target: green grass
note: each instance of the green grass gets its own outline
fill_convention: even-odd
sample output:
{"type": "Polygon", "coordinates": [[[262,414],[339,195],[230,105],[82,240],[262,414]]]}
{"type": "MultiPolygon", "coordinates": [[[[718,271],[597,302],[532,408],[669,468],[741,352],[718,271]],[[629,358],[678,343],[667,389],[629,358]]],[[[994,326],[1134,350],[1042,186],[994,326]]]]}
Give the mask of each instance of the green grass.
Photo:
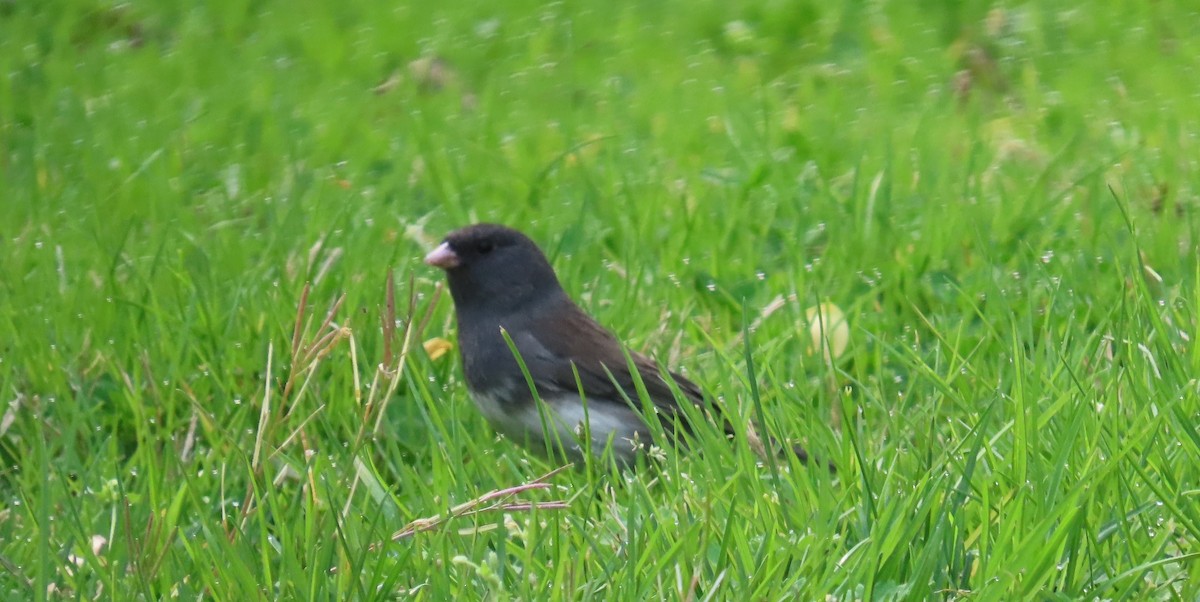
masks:
{"type": "Polygon", "coordinates": [[[1200,595],[1200,311],[1198,245],[1200,15],[1186,3],[717,2],[432,4],[215,0],[203,3],[0,0],[0,583],[0,599],[740,599],[1196,600],[1200,595]],[[469,402],[454,355],[431,360],[422,343],[455,336],[450,303],[420,255],[447,230],[479,219],[517,225],[545,246],[570,293],[631,345],[685,371],[740,414],[838,464],[839,473],[759,462],[743,440],[728,446],[714,435],[636,475],[609,475],[596,466],[556,474],[501,501],[519,506],[415,524],[496,491],[532,482],[555,467],[494,436],[469,402]],[[825,301],[841,307],[851,323],[849,348],[831,363],[814,351],[805,310],[825,301]]]}

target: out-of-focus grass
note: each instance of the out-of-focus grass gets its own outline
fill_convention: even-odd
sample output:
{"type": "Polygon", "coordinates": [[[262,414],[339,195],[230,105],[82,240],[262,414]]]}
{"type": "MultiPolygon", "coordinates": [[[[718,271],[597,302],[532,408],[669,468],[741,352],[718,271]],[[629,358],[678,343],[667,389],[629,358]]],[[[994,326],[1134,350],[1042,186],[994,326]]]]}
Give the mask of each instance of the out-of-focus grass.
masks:
{"type": "Polygon", "coordinates": [[[1171,3],[945,5],[934,3],[549,3],[447,6],[217,1],[199,4],[0,1],[0,437],[0,591],[4,597],[279,599],[310,598],[925,599],[1191,599],[1196,597],[1200,431],[1197,275],[1197,12],[1171,3]],[[454,335],[449,303],[419,256],[446,230],[479,219],[518,225],[545,246],[569,291],[631,345],[684,370],[748,419],[756,413],[750,381],[757,383],[769,433],[797,439],[840,471],[761,465],[745,446],[708,438],[635,476],[567,471],[506,501],[529,505],[453,517],[452,507],[531,481],[555,467],[493,436],[468,401],[453,354],[431,359],[422,343],[454,335]],[[851,323],[849,347],[829,363],[814,348],[805,311],[823,301],[840,306],[851,323]],[[387,310],[388,275],[394,275],[395,312],[387,310]],[[743,338],[743,306],[754,329],[743,338]]]}

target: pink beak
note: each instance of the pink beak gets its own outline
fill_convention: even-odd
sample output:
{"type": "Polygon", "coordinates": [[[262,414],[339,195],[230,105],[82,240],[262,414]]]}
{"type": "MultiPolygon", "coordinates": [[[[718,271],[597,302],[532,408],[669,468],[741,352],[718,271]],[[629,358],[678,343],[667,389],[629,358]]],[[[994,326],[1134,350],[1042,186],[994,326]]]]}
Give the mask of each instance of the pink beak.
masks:
{"type": "Polygon", "coordinates": [[[460,259],[449,246],[448,243],[444,242],[425,256],[424,260],[426,264],[447,270],[457,267],[461,263],[460,259]]]}

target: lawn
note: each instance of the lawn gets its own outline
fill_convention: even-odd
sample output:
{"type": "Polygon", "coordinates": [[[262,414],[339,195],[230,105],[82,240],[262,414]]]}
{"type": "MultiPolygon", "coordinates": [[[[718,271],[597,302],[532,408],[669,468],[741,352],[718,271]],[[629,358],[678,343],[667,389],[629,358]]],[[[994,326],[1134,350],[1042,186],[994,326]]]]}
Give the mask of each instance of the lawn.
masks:
{"type": "Polygon", "coordinates": [[[1188,3],[754,1],[412,3],[378,2],[0,0],[0,599],[149,599],[1188,600],[1200,599],[1200,93],[1200,13],[1188,3]],[[743,420],[732,443],[712,431],[622,474],[596,462],[565,470],[493,434],[466,396],[443,275],[419,260],[449,230],[479,220],[518,226],[544,247],[569,293],[628,344],[687,374],[743,420]],[[835,463],[837,472],[753,454],[748,424],[835,463]],[[849,328],[825,338],[812,322],[817,308],[840,312],[849,328]]]}

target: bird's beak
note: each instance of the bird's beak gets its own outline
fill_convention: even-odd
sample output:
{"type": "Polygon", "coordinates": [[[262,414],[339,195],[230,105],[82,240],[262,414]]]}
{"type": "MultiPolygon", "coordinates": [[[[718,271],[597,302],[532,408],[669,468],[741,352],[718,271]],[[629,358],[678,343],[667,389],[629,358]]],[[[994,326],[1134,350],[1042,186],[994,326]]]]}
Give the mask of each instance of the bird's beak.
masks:
{"type": "Polygon", "coordinates": [[[448,243],[444,242],[425,256],[424,260],[426,264],[446,270],[454,268],[460,265],[461,261],[457,254],[449,247],[448,243]]]}

